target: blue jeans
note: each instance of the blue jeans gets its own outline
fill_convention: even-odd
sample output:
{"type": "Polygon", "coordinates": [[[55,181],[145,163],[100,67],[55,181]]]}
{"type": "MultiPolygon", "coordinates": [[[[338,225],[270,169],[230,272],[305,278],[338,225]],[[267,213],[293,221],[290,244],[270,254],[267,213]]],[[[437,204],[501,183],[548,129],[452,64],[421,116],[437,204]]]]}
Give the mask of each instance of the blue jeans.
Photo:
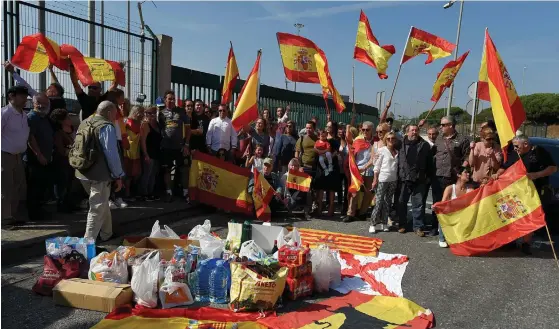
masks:
{"type": "MultiPolygon", "coordinates": [[[[443,193],[447,186],[451,186],[454,182],[448,177],[437,176],[432,182],[432,188],[433,204],[442,200],[443,193]]],[[[433,210],[432,214],[433,218],[433,229],[436,225],[438,227],[439,235],[439,242],[446,242],[445,238],[443,234],[435,212],[433,210]]]]}
{"type": "Polygon", "coordinates": [[[413,230],[419,230],[424,228],[425,216],[425,205],[423,201],[424,196],[427,192],[426,185],[425,183],[418,183],[406,181],[401,183],[401,189],[398,202],[398,220],[401,228],[405,227],[409,228],[407,217],[407,204],[411,196],[413,230]]]}

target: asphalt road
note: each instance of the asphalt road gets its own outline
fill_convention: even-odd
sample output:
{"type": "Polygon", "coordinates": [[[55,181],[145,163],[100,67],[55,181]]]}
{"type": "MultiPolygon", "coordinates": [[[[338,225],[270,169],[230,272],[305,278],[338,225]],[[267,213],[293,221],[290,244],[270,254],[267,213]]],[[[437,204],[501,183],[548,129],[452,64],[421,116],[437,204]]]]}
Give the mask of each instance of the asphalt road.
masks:
{"type": "MultiPolygon", "coordinates": [[[[496,251],[485,257],[466,258],[453,256],[448,249],[439,249],[436,238],[420,238],[412,234],[376,233],[384,241],[382,251],[388,253],[401,253],[409,256],[410,261],[402,283],[405,297],[434,312],[436,319],[436,328],[557,328],[559,321],[559,272],[549,250],[535,250],[533,256],[525,256],[517,251],[496,251]]],[[[2,323],[5,328],[89,328],[105,317],[104,313],[60,307],[54,305],[51,298],[37,296],[30,290],[42,265],[39,258],[14,267],[3,268],[2,279],[2,323]]],[[[363,235],[367,235],[368,222],[342,223],[337,217],[332,219],[314,219],[310,221],[296,221],[295,226],[363,235]]],[[[170,225],[179,234],[187,233],[192,227],[207,218],[211,219],[213,226],[222,237],[226,234],[226,222],[232,215],[211,214],[213,215],[184,219],[170,225]]],[[[120,241],[113,241],[112,245],[117,245],[120,241]]]]}

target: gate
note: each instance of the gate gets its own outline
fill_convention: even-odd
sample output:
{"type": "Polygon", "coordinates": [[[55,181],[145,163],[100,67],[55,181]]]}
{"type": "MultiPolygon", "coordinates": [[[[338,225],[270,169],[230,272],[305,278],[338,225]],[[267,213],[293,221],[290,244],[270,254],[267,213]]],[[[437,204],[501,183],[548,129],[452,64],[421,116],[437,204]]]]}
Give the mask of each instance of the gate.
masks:
{"type": "MultiPolygon", "coordinates": [[[[3,1],[3,25],[2,62],[11,59],[21,39],[25,36],[37,33],[42,33],[59,44],[71,44],[87,56],[90,43],[89,36],[90,27],[93,26],[96,38],[94,43],[95,57],[126,63],[125,69],[127,77],[126,82],[127,86],[123,88],[128,98],[134,103],[140,94],[146,94],[145,104],[155,103],[156,88],[157,40],[121,29],[85,19],[81,17],[67,14],[72,11],[69,6],[67,11],[63,12],[48,8],[50,2],[40,1],[41,5],[20,1],[3,1]],[[142,42],[144,49],[142,53],[142,42]]],[[[55,73],[59,81],[64,88],[69,112],[79,113],[80,108],[70,79],[69,72],[61,71],[55,68],[55,73]]],[[[46,73],[35,74],[18,70],[19,74],[36,90],[44,90],[51,82],[51,76],[46,73]],[[42,74],[46,75],[46,85],[41,85],[41,78],[42,74]]],[[[4,96],[8,88],[15,84],[11,76],[2,70],[5,89],[1,91],[4,96]]],[[[104,82],[104,87],[108,88],[111,82],[104,82]]]]}

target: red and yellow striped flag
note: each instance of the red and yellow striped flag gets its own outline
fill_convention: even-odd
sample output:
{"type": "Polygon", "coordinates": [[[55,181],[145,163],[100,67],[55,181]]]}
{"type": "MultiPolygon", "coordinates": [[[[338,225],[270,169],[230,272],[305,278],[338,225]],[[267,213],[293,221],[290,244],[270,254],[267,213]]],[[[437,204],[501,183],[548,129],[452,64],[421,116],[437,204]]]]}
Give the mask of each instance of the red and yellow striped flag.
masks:
{"type": "Polygon", "coordinates": [[[455,255],[466,256],[487,253],[545,226],[544,214],[537,191],[533,183],[526,175],[526,169],[522,161],[518,161],[506,171],[498,180],[492,181],[485,185],[456,199],[444,202],[440,202],[433,205],[445,237],[451,250],[455,255]]]}
{"type": "Polygon", "coordinates": [[[373,256],[377,256],[383,241],[378,238],[360,236],[312,229],[302,228],[298,228],[303,245],[308,244],[310,248],[315,248],[323,244],[327,245],[331,250],[337,250],[357,255],[373,256]]]}
{"type": "Polygon", "coordinates": [[[18,46],[14,55],[11,60],[11,63],[23,70],[35,73],[43,72],[48,67],[49,63],[59,67],[61,62],[61,53],[59,45],[57,43],[40,33],[29,35],[24,37],[18,46]]]}
{"type": "Polygon", "coordinates": [[[238,131],[244,126],[251,123],[258,118],[258,94],[261,51],[259,49],[256,61],[238,97],[232,119],[232,124],[235,130],[238,131]]]}
{"type": "Polygon", "coordinates": [[[329,99],[328,95],[331,94],[334,103],[336,108],[337,112],[340,113],[344,111],[346,107],[341,96],[335,87],[329,71],[327,59],[324,52],[319,48],[319,52],[314,55],[314,57],[321,87],[322,87],[323,96],[326,101],[329,99]]]}
{"type": "Polygon", "coordinates": [[[348,192],[352,194],[355,194],[359,192],[364,182],[364,181],[358,168],[356,164],[355,159],[353,152],[348,152],[349,157],[348,159],[349,163],[350,179],[349,187],[348,188],[348,192]]]}
{"type": "Polygon", "coordinates": [[[503,62],[500,57],[492,40],[487,30],[486,31],[485,46],[487,81],[493,116],[494,117],[500,141],[500,145],[504,146],[515,137],[515,133],[526,119],[526,114],[520,99],[516,91],[511,78],[503,62]]]}
{"type": "Polygon", "coordinates": [[[232,93],[236,82],[239,77],[239,72],[233,49],[232,43],[231,42],[227,63],[223,84],[222,95],[222,99],[221,104],[228,104],[232,99],[232,93]]]}
{"type": "Polygon", "coordinates": [[[378,41],[372,32],[368,19],[363,10],[361,10],[357,33],[356,41],[354,51],[354,59],[376,68],[380,79],[387,79],[386,71],[388,66],[388,61],[395,52],[395,47],[392,45],[388,45],[380,46],[378,41]]]}
{"type": "Polygon", "coordinates": [[[438,75],[435,83],[433,87],[433,94],[431,100],[437,102],[440,98],[446,89],[451,86],[455,78],[463,64],[469,53],[469,50],[456,60],[451,61],[446,64],[438,75]]]}
{"type": "Polygon", "coordinates": [[[61,47],[61,54],[64,58],[69,57],[73,65],[79,80],[85,86],[89,85],[95,82],[108,81],[112,81],[116,80],[119,85],[124,86],[126,82],[124,71],[120,63],[113,61],[98,58],[84,57],[83,55],[78,49],[71,45],[63,44],[61,47]]]}
{"type": "Polygon", "coordinates": [[[271,211],[269,207],[269,204],[273,197],[274,197],[275,191],[268,182],[259,171],[255,168],[253,168],[253,173],[254,185],[252,195],[253,200],[257,218],[268,223],[271,219],[271,211]]]}
{"type": "Polygon", "coordinates": [[[294,82],[315,83],[320,83],[319,77],[315,61],[315,54],[319,52],[319,49],[315,43],[308,39],[292,34],[278,32],[277,37],[285,73],[287,79],[294,82]]]}
{"type": "Polygon", "coordinates": [[[422,30],[416,28],[412,26],[402,58],[401,63],[402,64],[414,57],[420,54],[426,54],[428,57],[425,63],[426,65],[437,59],[447,57],[451,55],[456,46],[453,44],[442,38],[422,30]]]}
{"type": "Polygon", "coordinates": [[[289,170],[286,184],[286,188],[298,190],[302,192],[308,192],[310,189],[312,181],[312,177],[306,173],[295,170],[289,170]]]}

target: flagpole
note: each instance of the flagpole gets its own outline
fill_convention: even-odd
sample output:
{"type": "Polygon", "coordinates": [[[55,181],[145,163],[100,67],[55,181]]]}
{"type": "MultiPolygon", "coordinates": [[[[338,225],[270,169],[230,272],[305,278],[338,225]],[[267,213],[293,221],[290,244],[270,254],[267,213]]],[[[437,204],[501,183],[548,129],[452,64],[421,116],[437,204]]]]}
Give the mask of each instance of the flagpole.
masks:
{"type": "Polygon", "coordinates": [[[352,117],[350,123],[352,127],[354,124],[355,119],[356,115],[355,100],[355,84],[354,80],[355,76],[355,64],[354,62],[352,69],[352,117]]]}
{"type": "Polygon", "coordinates": [[[406,48],[409,41],[409,40],[413,26],[410,26],[410,31],[406,40],[406,44],[405,44],[400,63],[395,80],[391,94],[391,95],[387,104],[381,115],[380,120],[381,124],[386,118],[388,113],[389,105],[391,103],[397,84],[401,70],[403,62],[403,56],[404,58],[406,48]]]}
{"type": "Polygon", "coordinates": [[[419,127],[421,128],[424,124],[427,119],[430,115],[438,103],[440,99],[440,98],[432,105],[431,109],[428,112],[424,119],[421,119],[418,124],[419,127]]]}
{"type": "Polygon", "coordinates": [[[259,61],[258,76],[258,80],[257,97],[257,113],[260,101],[260,85],[261,67],[261,60],[262,48],[260,48],[257,52],[257,58],[261,59],[259,61]]]}

